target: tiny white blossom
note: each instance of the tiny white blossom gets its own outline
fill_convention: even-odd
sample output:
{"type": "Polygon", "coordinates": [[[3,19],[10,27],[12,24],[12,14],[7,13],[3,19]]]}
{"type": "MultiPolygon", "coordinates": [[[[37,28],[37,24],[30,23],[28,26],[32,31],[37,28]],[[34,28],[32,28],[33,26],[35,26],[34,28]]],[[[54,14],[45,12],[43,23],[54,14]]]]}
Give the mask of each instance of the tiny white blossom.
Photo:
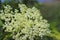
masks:
{"type": "Polygon", "coordinates": [[[1,14],[0,12],[0,19],[4,20],[6,22],[3,24],[3,28],[6,28],[5,32],[6,31],[7,32],[11,32],[13,35],[12,34],[13,38],[13,39],[18,40],[27,40],[27,38],[30,40],[34,40],[35,35],[36,36],[40,36],[41,38],[45,35],[51,34],[49,33],[52,31],[49,30],[50,24],[46,22],[48,21],[44,19],[43,18],[40,13],[40,11],[36,8],[35,7],[29,8],[25,5],[23,4],[19,4],[19,7],[21,12],[19,14],[19,10],[15,9],[14,13],[12,10],[14,8],[10,8],[12,7],[8,5],[6,6],[4,6],[4,10],[0,10],[1,14]]]}

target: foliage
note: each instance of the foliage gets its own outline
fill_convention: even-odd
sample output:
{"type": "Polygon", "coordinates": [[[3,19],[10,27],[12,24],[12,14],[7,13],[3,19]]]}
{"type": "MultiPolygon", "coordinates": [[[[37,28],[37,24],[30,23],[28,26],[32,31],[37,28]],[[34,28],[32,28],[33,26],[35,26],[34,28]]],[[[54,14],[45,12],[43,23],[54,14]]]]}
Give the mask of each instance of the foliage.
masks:
{"type": "Polygon", "coordinates": [[[23,4],[19,4],[19,8],[20,10],[15,9],[15,11],[11,10],[14,9],[10,7],[12,6],[6,5],[8,6],[4,6],[4,10],[0,10],[1,14],[0,15],[0,19],[3,20],[4,20],[3,28],[5,29],[5,32],[11,32],[11,34],[13,38],[13,39],[18,40],[28,40],[26,39],[31,40],[35,40],[33,39],[37,36],[40,36],[41,38],[45,35],[51,34],[50,33],[51,31],[49,29],[50,26],[47,22],[47,20],[43,19],[41,15],[39,10],[38,9],[34,7],[30,8],[26,7],[27,6],[23,4]]]}
{"type": "Polygon", "coordinates": [[[56,40],[60,40],[59,36],[60,38],[60,33],[57,28],[57,22],[51,22],[52,33],[48,36],[54,37],[56,40]]]}
{"type": "MultiPolygon", "coordinates": [[[[11,1],[7,0],[4,3],[1,3],[0,5],[2,5],[0,7],[1,10],[3,6],[2,6],[3,4],[6,5],[6,4],[9,4],[10,6],[12,6],[14,12],[14,9],[20,9],[17,6],[18,3],[23,3],[29,7],[33,7],[34,6],[41,10],[40,11],[43,17],[44,17],[45,19],[47,19],[50,24],[52,26],[50,27],[52,29],[52,34],[48,36],[46,39],[43,38],[42,40],[55,40],[56,37],[56,40],[58,40],[58,39],[60,40],[59,37],[60,37],[60,4],[53,5],[52,6],[47,3],[48,5],[42,5],[37,2],[37,0],[21,0],[21,1],[17,0],[18,2],[16,2],[16,0],[11,0],[11,1]],[[55,39],[50,39],[51,37],[55,39]],[[9,2],[8,2],[9,1],[9,2]],[[48,5],[49,5],[49,6],[48,5]]],[[[3,36],[4,35],[4,33],[2,33],[2,31],[0,30],[0,32],[2,35],[0,36],[0,39],[1,39],[1,36],[3,36]]],[[[0,25],[2,25],[1,19],[0,21],[1,24],[0,25]]],[[[7,39],[7,36],[5,40],[9,40],[9,39],[7,39]]],[[[2,38],[3,39],[4,37],[2,38]]],[[[0,28],[1,29],[1,28],[0,28]]]]}
{"type": "Polygon", "coordinates": [[[49,7],[45,6],[41,8],[42,15],[43,15],[46,20],[47,18],[51,26],[50,28],[52,29],[52,34],[50,36],[55,39],[58,40],[60,40],[59,36],[60,38],[60,13],[59,9],[60,11],[60,6],[59,5],[57,6],[53,6],[49,7]]]}

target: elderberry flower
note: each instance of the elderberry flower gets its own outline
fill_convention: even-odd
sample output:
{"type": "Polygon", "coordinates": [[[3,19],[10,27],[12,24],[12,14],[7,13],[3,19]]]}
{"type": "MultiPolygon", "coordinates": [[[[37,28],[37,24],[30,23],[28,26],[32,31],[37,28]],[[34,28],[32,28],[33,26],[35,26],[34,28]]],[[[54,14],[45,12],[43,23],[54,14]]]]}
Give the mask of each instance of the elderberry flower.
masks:
{"type": "Polygon", "coordinates": [[[13,39],[18,40],[25,40],[29,39],[30,40],[34,40],[35,35],[36,36],[40,36],[41,38],[45,35],[51,34],[49,33],[51,32],[49,28],[50,26],[50,24],[46,21],[48,20],[43,19],[43,17],[41,15],[40,11],[36,8],[35,7],[29,8],[25,5],[23,4],[19,4],[20,13],[18,9],[14,9],[16,10],[13,12],[13,8],[10,6],[9,5],[5,6],[4,5],[4,10],[1,10],[0,13],[0,19],[5,21],[3,25],[3,28],[7,28],[4,30],[7,32],[11,32],[13,34],[12,37],[13,39]]]}

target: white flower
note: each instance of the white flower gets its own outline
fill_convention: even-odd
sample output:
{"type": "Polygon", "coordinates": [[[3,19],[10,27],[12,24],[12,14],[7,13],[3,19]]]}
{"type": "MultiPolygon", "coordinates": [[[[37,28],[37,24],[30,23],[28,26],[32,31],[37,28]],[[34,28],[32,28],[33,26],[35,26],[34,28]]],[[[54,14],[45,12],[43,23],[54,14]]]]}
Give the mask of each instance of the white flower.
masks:
{"type": "Polygon", "coordinates": [[[0,17],[1,19],[5,21],[5,24],[3,24],[3,28],[7,28],[6,29],[5,31],[10,32],[13,34],[13,38],[16,40],[26,40],[28,38],[30,40],[34,40],[34,37],[37,36],[44,37],[42,36],[50,34],[51,31],[49,29],[50,26],[47,22],[47,20],[43,19],[41,15],[39,10],[36,8],[35,7],[31,8],[25,7],[27,6],[23,4],[19,4],[19,7],[21,12],[19,14],[18,11],[20,10],[15,9],[14,13],[13,11],[10,10],[12,10],[11,6],[8,5],[3,7],[6,9],[0,11],[1,12],[0,17]],[[14,34],[15,33],[17,34],[14,34]]]}

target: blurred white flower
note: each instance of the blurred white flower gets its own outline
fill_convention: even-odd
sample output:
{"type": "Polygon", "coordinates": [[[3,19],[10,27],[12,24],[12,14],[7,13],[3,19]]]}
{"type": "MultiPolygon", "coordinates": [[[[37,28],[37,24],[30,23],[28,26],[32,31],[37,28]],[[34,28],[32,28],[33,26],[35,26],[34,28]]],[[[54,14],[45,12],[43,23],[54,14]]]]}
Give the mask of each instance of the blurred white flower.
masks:
{"type": "Polygon", "coordinates": [[[3,28],[7,28],[6,29],[5,31],[10,32],[12,32],[13,36],[14,39],[17,40],[27,40],[27,38],[30,40],[34,40],[34,37],[37,36],[44,37],[42,36],[50,34],[51,31],[49,29],[50,26],[47,22],[47,20],[43,19],[41,15],[39,10],[36,8],[35,7],[31,8],[25,7],[27,6],[23,4],[19,4],[19,7],[21,12],[19,14],[18,11],[20,10],[15,9],[15,11],[13,13],[11,6],[8,5],[3,7],[6,9],[0,11],[1,12],[0,17],[2,20],[5,20],[5,24],[3,24],[3,28]]]}

